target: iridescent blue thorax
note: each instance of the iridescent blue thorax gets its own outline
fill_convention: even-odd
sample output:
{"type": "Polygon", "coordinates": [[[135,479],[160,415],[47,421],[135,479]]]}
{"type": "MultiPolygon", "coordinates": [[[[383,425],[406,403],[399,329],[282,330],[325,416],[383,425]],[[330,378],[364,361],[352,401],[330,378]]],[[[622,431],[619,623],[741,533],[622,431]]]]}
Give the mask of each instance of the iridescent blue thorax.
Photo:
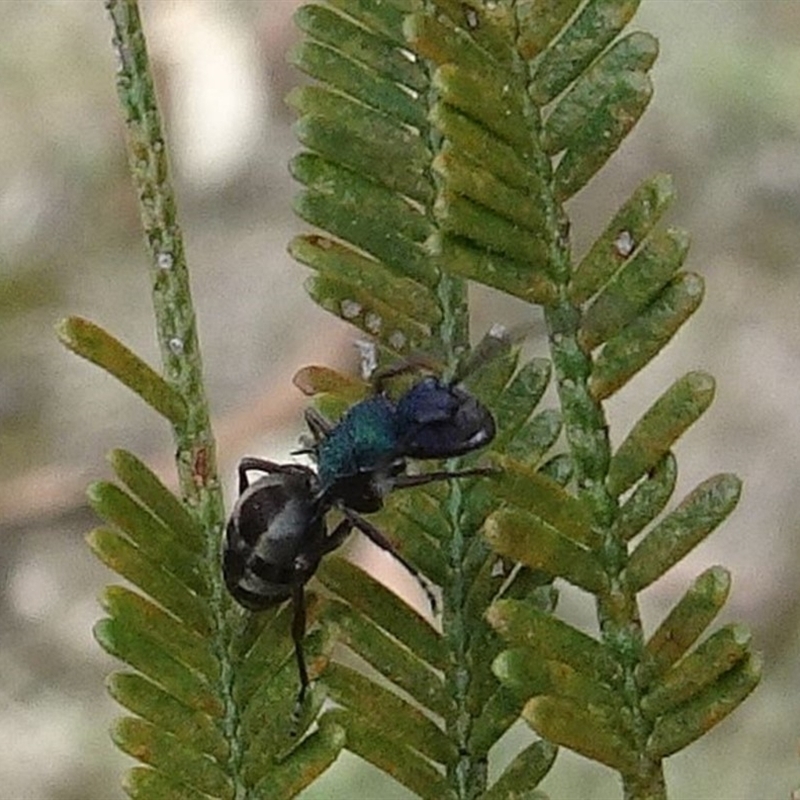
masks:
{"type": "Polygon", "coordinates": [[[324,492],[336,482],[359,473],[370,472],[388,465],[395,459],[398,433],[394,403],[384,395],[376,395],[353,406],[330,432],[318,443],[317,452],[318,470],[321,488],[324,492]]]}

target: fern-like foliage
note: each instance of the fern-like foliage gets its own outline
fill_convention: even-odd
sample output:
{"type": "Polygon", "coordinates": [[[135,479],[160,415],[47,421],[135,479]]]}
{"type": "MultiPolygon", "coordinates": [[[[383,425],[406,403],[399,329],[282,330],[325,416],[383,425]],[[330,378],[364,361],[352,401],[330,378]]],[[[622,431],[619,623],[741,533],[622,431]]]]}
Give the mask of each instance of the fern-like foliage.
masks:
{"type": "MultiPolygon", "coordinates": [[[[673,196],[669,179],[659,175],[642,184],[579,263],[572,258],[565,202],[602,168],[649,102],[656,43],[647,33],[622,34],[638,3],[634,0],[341,0],[301,8],[296,19],[306,35],[293,60],[317,81],[291,94],[304,151],[291,163],[304,188],[297,200],[298,213],[323,231],[294,239],[290,251],[314,271],[308,285],[314,300],[374,338],[387,360],[424,350],[450,377],[471,360],[467,281],[478,281],[542,309],[548,333],[548,356],[525,361],[509,346],[469,376],[469,388],[495,412],[498,432],[490,453],[497,475],[395,493],[375,522],[441,590],[441,625],[419,614],[361,570],[339,558],[326,557],[308,599],[307,661],[314,686],[293,738],[290,721],[297,685],[288,605],[253,616],[234,605],[220,577],[219,551],[224,522],[185,260],[136,0],[109,0],[131,166],[146,234],[163,373],[156,371],[95,324],[73,317],[58,328],[63,343],[119,378],[171,423],[182,495],[178,498],[133,454],[116,450],[110,458],[118,481],[90,486],[89,501],[106,524],[88,537],[94,552],[133,587],[109,586],[101,600],[108,616],[95,629],[99,643],[131,668],[110,676],[109,691],[130,713],[112,729],[117,745],[140,762],[125,779],[129,795],[147,800],[288,799],[307,787],[347,746],[425,799],[533,797],[562,744],[619,772],[627,798],[665,798],[662,761],[715,725],[755,687],[760,670],[743,627],[731,624],[700,640],[726,600],[731,577],[719,566],[702,573],[656,630],[648,635],[640,624],[637,597],[722,522],[738,501],[739,481],[731,474],[712,477],[667,511],[677,477],[672,445],[712,402],[713,380],[702,372],[687,373],[656,399],[615,452],[611,452],[603,404],[658,354],[702,300],[702,278],[682,270],[688,244],[684,232],[657,227],[673,196]],[[600,635],[591,637],[556,618],[553,581],[558,577],[596,597],[600,635]],[[540,735],[490,785],[488,763],[493,746],[520,716],[540,735]],[[559,408],[539,408],[553,375],[559,408]],[[339,644],[367,662],[360,670],[339,644]]],[[[322,368],[305,368],[295,382],[333,415],[363,395],[369,387],[322,368]]]]}
{"type": "MultiPolygon", "coordinates": [[[[148,467],[129,452],[115,451],[110,458],[118,483],[98,482],[89,487],[89,502],[106,524],[89,534],[89,545],[100,559],[134,587],[108,586],[100,599],[107,615],[94,629],[99,644],[131,669],[111,675],[107,685],[114,698],[133,715],[122,717],[111,730],[116,745],[141,763],[126,775],[124,788],[131,797],[146,800],[192,800],[294,797],[334,760],[344,744],[344,730],[333,720],[322,720],[308,736],[289,737],[297,680],[287,607],[254,617],[235,606],[224,587],[220,569],[220,547],[225,518],[215,460],[187,270],[142,28],[135,0],[112,0],[109,4],[119,65],[117,84],[126,122],[131,170],[138,196],[149,254],[156,325],[164,366],[160,374],[98,325],[76,317],[59,324],[58,335],[66,346],[114,375],[170,423],[175,440],[182,497],[174,496],[148,467]]],[[[311,665],[325,661],[333,645],[333,625],[323,622],[305,642],[311,665]]],[[[298,727],[305,734],[319,710],[324,695],[313,691],[298,727]]],[[[319,604],[309,596],[309,622],[316,621],[319,604]]]]}
{"type": "MultiPolygon", "coordinates": [[[[708,407],[715,391],[712,377],[696,371],[679,378],[648,410],[612,454],[602,402],[621,389],[665,346],[702,300],[703,279],[682,269],[689,242],[684,231],[656,227],[673,196],[670,179],[656,175],[637,190],[580,262],[573,262],[565,203],[598,172],[642,114],[653,92],[648,74],[657,54],[657,42],[645,32],[621,33],[639,5],[635,0],[508,0],[334,0],[300,9],[296,20],[307,36],[294,53],[294,62],[317,81],[289,96],[299,115],[298,136],[307,149],[292,161],[293,174],[305,187],[296,201],[297,213],[330,235],[301,235],[289,250],[314,271],[307,288],[317,302],[377,340],[390,357],[425,349],[451,370],[469,346],[465,280],[475,280],[543,308],[561,408],[533,413],[548,379],[549,363],[541,359],[519,366],[510,354],[473,388],[497,413],[500,433],[492,448],[503,474],[497,479],[395,497],[380,522],[407,556],[443,588],[442,634],[438,637],[419,619],[399,630],[371,603],[376,592],[354,568],[332,560],[320,572],[321,581],[344,602],[330,608],[347,644],[366,659],[386,680],[370,680],[335,662],[323,675],[338,708],[323,715],[343,723],[349,748],[386,770],[422,797],[501,797],[535,788],[554,756],[543,740],[522,753],[492,787],[487,785],[487,753],[519,713],[543,737],[606,764],[621,773],[627,797],[664,797],[662,760],[698,737],[735,707],[756,685],[760,668],[743,627],[726,626],[691,650],[726,598],[730,576],[720,567],[704,573],[654,634],[647,638],[639,620],[637,596],[714,529],[735,507],[741,487],[733,475],[711,477],[664,516],[675,482],[674,442],[708,407]],[[556,576],[596,596],[600,638],[581,633],[553,617],[549,582],[556,576]],[[563,426],[568,452],[543,462],[563,426]],[[524,565],[509,581],[507,567],[515,562],[524,565]]],[[[310,393],[341,390],[336,378],[317,372],[301,381],[310,393]]]]}

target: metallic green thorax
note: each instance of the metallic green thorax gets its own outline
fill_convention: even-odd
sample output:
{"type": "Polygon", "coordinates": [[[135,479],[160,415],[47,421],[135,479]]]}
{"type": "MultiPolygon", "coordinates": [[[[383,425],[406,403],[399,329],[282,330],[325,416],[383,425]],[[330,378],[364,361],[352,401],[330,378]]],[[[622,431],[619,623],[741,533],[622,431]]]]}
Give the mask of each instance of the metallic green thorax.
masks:
{"type": "Polygon", "coordinates": [[[379,395],[353,406],[331,432],[319,443],[317,455],[321,488],[325,489],[341,478],[387,465],[393,460],[396,449],[397,439],[394,404],[386,396],[379,395]]]}

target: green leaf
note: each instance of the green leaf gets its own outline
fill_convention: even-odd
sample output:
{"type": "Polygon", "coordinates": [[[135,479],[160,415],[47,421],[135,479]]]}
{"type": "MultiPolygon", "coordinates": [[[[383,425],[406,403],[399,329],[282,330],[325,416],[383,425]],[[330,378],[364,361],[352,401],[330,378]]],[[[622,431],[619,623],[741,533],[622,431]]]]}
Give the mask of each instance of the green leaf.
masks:
{"type": "Polygon", "coordinates": [[[699,576],[652,635],[647,643],[646,651],[648,659],[643,665],[638,678],[642,685],[648,685],[653,678],[662,674],[677,661],[692,645],[718,614],[726,601],[730,592],[731,580],[729,572],[722,567],[716,566],[708,569],[699,576]]]}
{"type": "Polygon", "coordinates": [[[642,708],[647,715],[653,718],[673,709],[701,692],[738,663],[749,657],[749,646],[752,638],[749,630],[744,625],[727,625],[708,638],[693,651],[682,659],[659,679],[642,701],[642,708]]]}
{"type": "Polygon", "coordinates": [[[554,456],[541,466],[539,469],[542,475],[550,478],[561,486],[566,486],[572,479],[574,475],[574,461],[571,455],[563,453],[554,456]]]}
{"type": "Polygon", "coordinates": [[[505,800],[510,797],[522,796],[520,793],[537,786],[548,773],[555,761],[558,749],[548,742],[539,740],[528,746],[516,756],[497,780],[483,796],[484,800],[505,800]]]}
{"type": "Polygon", "coordinates": [[[490,52],[483,48],[469,32],[450,19],[417,12],[407,17],[404,24],[404,30],[407,42],[414,52],[437,65],[457,62],[460,66],[474,73],[489,70],[496,72],[499,66],[496,59],[490,52]]]}
{"type": "Polygon", "coordinates": [[[653,88],[649,76],[638,72],[633,72],[617,85],[615,94],[608,97],[603,104],[593,110],[581,135],[575,136],[571,148],[567,150],[559,162],[555,175],[556,197],[561,201],[566,201],[584,187],[613,154],[647,108],[652,96],[653,88]],[[602,144],[592,149],[590,145],[602,140],[602,144]]]}
{"type": "Polygon", "coordinates": [[[680,230],[670,229],[664,232],[658,231],[646,240],[638,251],[612,278],[586,311],[582,322],[581,337],[583,345],[587,348],[592,349],[613,337],[639,316],[658,296],[682,264],[686,256],[689,244],[687,235],[680,230]]]}
{"type": "Polygon", "coordinates": [[[183,545],[191,543],[181,541],[143,506],[113,484],[104,482],[94,482],[86,491],[89,502],[95,512],[117,528],[151,560],[161,564],[192,591],[206,597],[210,592],[200,553],[192,553],[183,545]]]}
{"type": "MultiPolygon", "coordinates": [[[[289,252],[293,257],[311,267],[321,275],[336,279],[343,284],[358,287],[364,297],[391,307],[409,323],[429,331],[441,320],[441,310],[434,294],[414,281],[399,279],[378,262],[364,257],[348,247],[322,236],[309,235],[294,238],[289,246],[289,252]]],[[[384,327],[371,333],[380,335],[384,327]]],[[[355,322],[352,317],[345,317],[351,322],[355,322]]]]}
{"type": "Polygon", "coordinates": [[[312,154],[301,154],[291,162],[292,175],[309,188],[296,198],[295,209],[300,216],[313,224],[317,224],[334,234],[349,241],[378,258],[390,269],[429,285],[434,282],[436,271],[425,261],[420,245],[430,232],[428,221],[413,206],[390,191],[346,169],[312,154]],[[342,196],[348,198],[348,203],[341,203],[342,196]]]}
{"type": "Polygon", "coordinates": [[[122,621],[111,618],[99,620],[94,629],[95,638],[105,650],[157,682],[173,696],[192,709],[214,717],[222,717],[224,710],[212,688],[199,676],[186,669],[185,665],[181,663],[154,638],[122,621]]]}
{"type": "MultiPolygon", "coordinates": [[[[249,646],[243,646],[238,654],[235,693],[237,699],[243,706],[247,705],[257,690],[275,676],[286,661],[292,657],[291,625],[292,611],[290,604],[284,604],[270,614],[271,610],[258,615],[259,618],[266,615],[267,619],[252,642],[248,642],[249,646]]],[[[315,595],[306,598],[307,626],[311,628],[318,616],[318,601],[315,595]]]]}
{"type": "Polygon", "coordinates": [[[442,774],[429,761],[410,749],[399,750],[392,736],[387,734],[384,729],[374,727],[362,718],[345,710],[328,711],[326,716],[342,725],[347,731],[347,748],[381,769],[409,788],[420,797],[434,799],[446,796],[446,786],[442,774]]]}
{"type": "Polygon", "coordinates": [[[376,34],[327,7],[316,5],[308,5],[299,7],[293,18],[298,28],[314,39],[337,49],[343,54],[354,60],[383,73],[398,83],[417,90],[423,90],[428,83],[421,64],[407,58],[394,42],[376,34]]]}
{"type": "Polygon", "coordinates": [[[106,528],[97,528],[87,536],[88,544],[98,557],[110,568],[136,585],[198,634],[207,636],[211,633],[212,625],[206,604],[173,574],[167,571],[156,561],[151,560],[129,540],[117,532],[106,528]]]}
{"type": "Polygon", "coordinates": [[[573,85],[548,116],[544,128],[544,150],[550,154],[555,154],[581,141],[581,135],[596,113],[597,109],[619,100],[620,94],[624,92],[631,73],[646,72],[654,63],[658,50],[657,40],[644,32],[635,32],[619,40],[600,57],[573,85]]]}
{"type": "MultiPolygon", "coordinates": [[[[274,768],[276,762],[284,761],[297,747],[300,734],[308,729],[318,715],[325,697],[324,685],[314,686],[308,694],[299,717],[295,720],[298,683],[297,666],[293,657],[287,653],[287,657],[276,672],[264,676],[252,694],[246,695],[235,686],[234,694],[240,711],[239,724],[242,738],[248,742],[248,757],[240,765],[242,781],[246,785],[254,786],[274,768]]],[[[324,625],[310,633],[303,643],[310,680],[317,680],[330,661],[330,655],[335,643],[335,633],[324,625]]]]}
{"type": "Polygon", "coordinates": [[[132,494],[158,518],[168,530],[174,532],[175,537],[188,545],[193,552],[203,552],[205,545],[205,534],[197,521],[187,509],[147,466],[134,455],[126,451],[118,449],[111,452],[109,460],[116,474],[132,494]]]}
{"type": "Polygon", "coordinates": [[[228,758],[230,749],[221,729],[212,717],[191,708],[140,674],[119,672],[110,674],[107,684],[109,692],[115,700],[138,716],[150,722],[156,727],[174,735],[177,740],[191,745],[196,750],[220,762],[228,758]]]}
{"type": "Polygon", "coordinates": [[[661,758],[668,756],[682,749],[716,725],[737,707],[753,690],[759,682],[761,674],[761,658],[751,654],[746,660],[727,672],[715,683],[690,701],[658,719],[648,743],[648,750],[653,756],[661,758]]]}
{"type": "Polygon", "coordinates": [[[299,140],[310,149],[314,150],[329,160],[353,170],[371,173],[377,181],[388,188],[402,193],[422,203],[432,200],[432,188],[423,171],[429,165],[431,156],[419,132],[392,120],[379,112],[322,87],[308,86],[295,90],[286,100],[302,116],[294,128],[299,140]],[[397,150],[407,150],[409,162],[398,162],[392,157],[397,150]]]}
{"type": "MultiPolygon", "coordinates": [[[[545,105],[557,96],[583,72],[616,36],[632,17],[639,5],[639,0],[589,0],[551,48],[538,60],[533,82],[530,90],[533,100],[539,105],[545,105]]],[[[568,8],[574,5],[571,0],[565,4],[568,8]]]]}
{"type": "MultiPolygon", "coordinates": [[[[489,171],[481,168],[451,148],[441,152],[433,159],[432,168],[445,184],[448,190],[508,219],[510,223],[519,226],[521,236],[527,231],[533,233],[539,250],[543,248],[538,237],[545,223],[545,211],[535,199],[531,198],[528,192],[508,185],[489,171]]],[[[443,229],[450,231],[446,224],[443,229]]]]}
{"type": "Polygon", "coordinates": [[[336,50],[313,41],[306,40],[295,46],[288,58],[291,63],[309,75],[341,88],[348,94],[364,103],[390,116],[396,117],[406,124],[419,127],[423,125],[425,121],[422,110],[414,98],[393,81],[386,78],[379,72],[359,62],[345,56],[336,50]]]}
{"type": "Polygon", "coordinates": [[[508,455],[528,466],[537,465],[556,442],[563,429],[563,420],[560,412],[555,409],[548,409],[534,415],[519,431],[513,438],[507,449],[508,455]]]}
{"type": "Polygon", "coordinates": [[[711,477],[701,484],[670,514],[648,533],[632,553],[628,567],[628,579],[637,592],[643,589],[668,570],[715,529],[731,512],[738,502],[741,491],[741,483],[736,476],[728,474],[711,477]]]}
{"type": "MultiPolygon", "coordinates": [[[[329,0],[329,5],[339,10],[363,25],[367,29],[372,31],[399,45],[404,45],[404,39],[402,30],[404,14],[412,10],[412,4],[407,0],[392,0],[392,2],[383,2],[383,0],[329,0]]],[[[337,39],[337,46],[341,43],[337,39]]]]}
{"type": "Polygon", "coordinates": [[[253,788],[253,792],[256,797],[268,797],[275,800],[294,797],[309,785],[335,761],[345,744],[347,736],[343,728],[325,715],[319,721],[319,726],[317,730],[305,738],[289,757],[276,766],[272,766],[268,773],[253,788]]]}
{"type": "Polygon", "coordinates": [[[207,641],[185,627],[177,620],[141,596],[124,587],[118,586],[107,586],[101,597],[101,604],[105,610],[119,625],[132,630],[146,630],[150,638],[177,660],[197,673],[202,679],[211,684],[219,679],[219,664],[207,641]]]}
{"type": "Polygon", "coordinates": [[[472,246],[524,264],[528,263],[538,270],[543,270],[547,264],[546,243],[541,240],[538,235],[522,228],[519,224],[505,216],[501,216],[453,191],[439,194],[434,210],[438,224],[443,232],[457,238],[468,240],[472,246]]]}
{"type": "Polygon", "coordinates": [[[123,788],[128,795],[135,800],[207,800],[208,795],[197,790],[187,785],[179,785],[178,780],[167,776],[166,772],[140,767],[135,767],[129,770],[123,781],[123,788]]]}
{"type": "Polygon", "coordinates": [[[522,366],[516,373],[513,379],[491,405],[498,431],[492,447],[502,450],[520,430],[540,401],[549,383],[552,369],[550,361],[546,359],[533,359],[522,366]]]}
{"type": "Polygon", "coordinates": [[[597,293],[620,268],[637,251],[674,200],[674,188],[670,175],[658,174],[643,182],[621,208],[575,269],[570,288],[570,294],[574,303],[581,304],[597,293]]]}
{"type": "Polygon", "coordinates": [[[170,779],[179,785],[185,784],[201,793],[226,800],[233,800],[234,790],[229,779],[213,760],[186,747],[170,734],[143,720],[127,717],[118,721],[112,729],[112,737],[120,748],[137,759],[169,773],[170,779]]]}
{"type": "Polygon", "coordinates": [[[600,762],[623,773],[630,773],[635,767],[633,742],[625,733],[618,718],[601,713],[596,709],[583,707],[569,699],[544,695],[528,701],[523,711],[523,717],[534,730],[552,742],[565,746],[586,757],[600,762]]]}
{"type": "Polygon", "coordinates": [[[488,621],[508,643],[514,646],[526,646],[538,652],[541,657],[563,662],[588,676],[596,676],[601,680],[613,680],[619,673],[619,666],[599,641],[563,622],[541,611],[527,601],[499,600],[492,604],[487,613],[488,621]]]}
{"type": "Polygon", "coordinates": [[[364,383],[326,367],[318,366],[308,366],[300,369],[294,375],[292,381],[295,387],[308,396],[313,396],[323,393],[328,393],[340,396],[349,404],[363,399],[368,387],[364,383]]]}
{"type": "Polygon", "coordinates": [[[519,510],[508,509],[495,512],[486,522],[486,537],[493,549],[505,556],[535,569],[540,569],[563,578],[573,584],[593,593],[600,593],[605,588],[606,576],[600,564],[589,551],[581,547],[533,514],[519,510]]]}
{"type": "Polygon", "coordinates": [[[518,697],[526,699],[535,696],[549,694],[572,699],[580,705],[607,709],[607,713],[618,712],[622,709],[622,699],[607,686],[579,672],[563,662],[551,660],[537,660],[535,652],[529,648],[519,647],[504,651],[494,661],[493,670],[504,685],[513,690],[518,697]]]}
{"type": "Polygon", "coordinates": [[[326,671],[325,682],[331,697],[335,702],[360,717],[369,719],[369,724],[380,730],[391,730],[394,737],[432,761],[445,764],[454,762],[457,756],[455,746],[435,723],[418,710],[392,692],[379,686],[356,671],[335,663],[326,671]]]}
{"type": "Polygon", "coordinates": [[[579,4],[581,0],[531,0],[527,2],[519,3],[517,9],[520,31],[517,41],[517,46],[521,55],[526,59],[532,59],[537,56],[548,46],[558,33],[566,24],[579,4]]]}
{"type": "Polygon", "coordinates": [[[61,343],[80,356],[99,366],[137,394],[147,403],[173,424],[181,424],[187,419],[187,410],[183,398],[163,378],[136,355],[103,329],[89,321],[78,317],[70,317],[61,321],[55,329],[61,343]]]}
{"type": "Polygon", "coordinates": [[[394,636],[433,666],[439,668],[443,667],[444,651],[440,635],[416,612],[406,605],[397,602],[393,593],[355,566],[341,559],[328,559],[322,565],[316,576],[326,587],[340,596],[356,609],[365,614],[382,628],[394,636]]]}
{"type": "Polygon", "coordinates": [[[384,511],[375,519],[381,528],[392,531],[392,539],[402,543],[402,550],[434,580],[438,581],[447,569],[446,555],[442,550],[441,543],[447,539],[447,528],[441,517],[440,510],[441,499],[424,491],[400,493],[390,498],[384,511]]]}
{"type": "Polygon", "coordinates": [[[590,383],[592,394],[599,399],[604,399],[614,393],[649,362],[671,339],[681,326],[698,308],[703,296],[704,286],[702,278],[691,273],[683,273],[675,277],[637,319],[630,323],[606,343],[596,361],[590,383]]]}
{"type": "MultiPolygon", "coordinates": [[[[339,641],[346,645],[363,658],[385,677],[416,700],[420,705],[443,717],[449,707],[439,675],[412,650],[399,644],[367,617],[342,604],[338,605],[328,613],[328,618],[340,627],[339,641]]],[[[330,687],[330,671],[326,675],[326,682],[330,687]]]]}
{"type": "Polygon", "coordinates": [[[531,171],[528,154],[517,149],[494,135],[493,131],[448,105],[439,102],[430,110],[430,121],[441,134],[446,137],[443,152],[450,150],[464,154],[475,164],[505,183],[510,187],[531,191],[542,186],[542,178],[531,171]]]}
{"type": "MultiPolygon", "coordinates": [[[[547,304],[556,296],[556,286],[538,270],[544,269],[545,263],[527,264],[488,250],[482,250],[472,242],[466,242],[442,233],[433,235],[427,244],[430,253],[451,274],[476,281],[491,287],[501,289],[528,302],[547,304]]],[[[494,218],[488,216],[482,221],[491,227],[494,218]]]]}
{"type": "Polygon", "coordinates": [[[621,507],[613,528],[615,534],[622,541],[628,541],[636,536],[663,510],[673,493],[677,476],[677,463],[674,455],[668,451],[649,473],[636,487],[621,507]]]}
{"type": "Polygon", "coordinates": [[[473,726],[470,744],[477,752],[487,752],[491,747],[511,726],[520,716],[522,704],[504,685],[496,688],[493,694],[485,703],[473,726]]]}
{"type": "Polygon", "coordinates": [[[520,91],[505,82],[509,76],[485,71],[474,72],[449,62],[436,69],[433,80],[433,88],[440,93],[441,101],[456,109],[484,127],[522,154],[530,153],[531,140],[528,134],[524,109],[520,99],[520,91]]]}
{"type": "Polygon", "coordinates": [[[518,507],[534,515],[574,542],[592,547],[600,543],[591,527],[591,518],[585,506],[577,498],[565,491],[554,481],[545,475],[508,458],[501,458],[497,460],[503,472],[493,480],[493,486],[502,498],[518,507]]]}
{"type": "Polygon", "coordinates": [[[712,377],[705,372],[690,372],[675,382],[654,404],[636,424],[612,458],[607,479],[608,489],[612,495],[617,496],[628,489],[647,472],[653,468],[668,451],[681,434],[697,420],[710,404],[713,398],[715,385],[712,377]]]}
{"type": "Polygon", "coordinates": [[[496,59],[507,63],[511,57],[511,49],[510,44],[517,32],[517,27],[512,6],[505,4],[486,3],[481,0],[467,0],[463,3],[458,0],[437,0],[437,4],[441,10],[454,23],[469,33],[470,37],[496,59]]]}

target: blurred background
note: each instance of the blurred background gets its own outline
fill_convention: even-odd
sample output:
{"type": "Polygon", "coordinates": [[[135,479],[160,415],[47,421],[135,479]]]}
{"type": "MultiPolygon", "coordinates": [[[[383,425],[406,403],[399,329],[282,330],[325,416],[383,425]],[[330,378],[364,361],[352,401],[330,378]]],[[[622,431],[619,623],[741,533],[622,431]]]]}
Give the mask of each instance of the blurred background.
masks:
{"type": "MultiPolygon", "coordinates": [[[[3,2],[0,49],[0,783],[2,796],[22,800],[115,800],[127,759],[115,751],[105,731],[119,710],[104,693],[103,678],[116,665],[92,640],[91,627],[100,614],[95,597],[112,576],[89,552],[82,537],[95,523],[82,498],[87,481],[110,476],[103,456],[114,446],[133,450],[172,482],[171,438],[166,424],[113,379],[58,347],[52,325],[67,313],[91,317],[157,365],[146,265],[116,102],[110,23],[95,0],[3,2]]],[[[657,170],[673,174],[680,195],[668,222],[687,227],[694,238],[688,266],[706,277],[706,301],[671,346],[608,407],[614,441],[619,443],[632,420],[677,376],[691,369],[708,369],[718,381],[717,401],[676,448],[681,472],[676,500],[713,472],[734,471],[746,481],[740,508],[718,532],[642,596],[645,623],[650,631],[698,572],[717,562],[732,569],[735,585],[723,619],[749,623],[765,659],[764,681],[750,700],[702,741],[668,762],[667,778],[673,798],[786,798],[800,783],[800,656],[798,584],[800,325],[800,3],[777,0],[644,0],[634,26],[653,32],[661,41],[661,55],[652,73],[657,92],[649,111],[615,158],[571,204],[575,252],[580,254],[640,181],[657,170]]],[[[167,125],[223,474],[232,490],[235,463],[245,452],[283,459],[300,433],[304,399],[290,384],[295,369],[311,362],[346,368],[355,364],[354,332],[321,311],[303,294],[304,270],[285,255],[286,242],[303,227],[292,215],[287,160],[296,149],[283,96],[298,78],[285,63],[296,0],[150,0],[141,4],[167,125]]],[[[303,798],[409,798],[403,787],[347,753],[303,798]]],[[[543,787],[554,800],[608,800],[622,796],[616,781],[605,769],[563,751],[543,787]]],[[[475,292],[477,333],[495,322],[524,322],[522,307],[482,289],[475,292]]],[[[571,590],[562,593],[564,612],[590,627],[590,605],[571,590]]]]}

